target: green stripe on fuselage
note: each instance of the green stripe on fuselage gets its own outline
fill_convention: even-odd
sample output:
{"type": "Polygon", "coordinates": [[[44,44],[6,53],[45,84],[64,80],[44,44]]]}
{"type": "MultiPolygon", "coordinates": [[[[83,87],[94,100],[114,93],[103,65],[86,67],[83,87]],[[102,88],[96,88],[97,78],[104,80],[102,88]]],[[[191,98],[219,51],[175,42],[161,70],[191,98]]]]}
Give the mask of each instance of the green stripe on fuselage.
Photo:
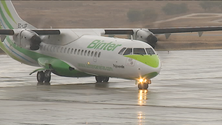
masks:
{"type": "Polygon", "coordinates": [[[138,61],[150,66],[154,68],[157,68],[159,65],[159,59],[157,55],[123,55],[126,57],[131,58],[138,61]]]}
{"type": "MultiPolygon", "coordinates": [[[[38,53],[25,49],[19,47],[15,45],[9,37],[6,38],[10,45],[18,51],[31,58],[37,62],[40,63],[42,63],[41,65],[45,68],[47,69],[50,63],[51,67],[52,65],[53,73],[55,73],[57,75],[69,77],[79,77],[92,76],[86,73],[75,70],[71,70],[69,69],[70,67],[68,64],[61,60],[54,57],[47,56],[43,54],[38,53]],[[45,65],[43,65],[43,62],[45,61],[45,65]]],[[[19,61],[20,60],[15,58],[18,58],[16,57],[12,54],[11,53],[12,58],[13,58],[19,61]]],[[[1,42],[1,47],[4,48],[4,46],[1,42]]],[[[10,54],[9,51],[8,53],[10,54]]]]}

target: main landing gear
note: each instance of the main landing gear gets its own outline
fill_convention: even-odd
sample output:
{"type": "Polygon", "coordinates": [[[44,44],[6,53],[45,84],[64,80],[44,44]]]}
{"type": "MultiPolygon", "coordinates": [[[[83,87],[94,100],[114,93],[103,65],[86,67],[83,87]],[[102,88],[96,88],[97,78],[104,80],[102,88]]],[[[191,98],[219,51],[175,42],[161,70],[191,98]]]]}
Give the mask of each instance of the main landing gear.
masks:
{"type": "Polygon", "coordinates": [[[51,75],[51,71],[49,70],[44,71],[46,72],[40,71],[37,73],[37,80],[39,85],[50,85],[51,75]]]}
{"type": "Polygon", "coordinates": [[[137,80],[137,82],[139,90],[147,90],[149,86],[150,83],[151,85],[151,80],[142,78],[141,78],[137,80]]]}
{"type": "Polygon", "coordinates": [[[108,82],[109,81],[109,77],[99,76],[95,76],[96,82],[99,83],[104,82],[108,82]]]}

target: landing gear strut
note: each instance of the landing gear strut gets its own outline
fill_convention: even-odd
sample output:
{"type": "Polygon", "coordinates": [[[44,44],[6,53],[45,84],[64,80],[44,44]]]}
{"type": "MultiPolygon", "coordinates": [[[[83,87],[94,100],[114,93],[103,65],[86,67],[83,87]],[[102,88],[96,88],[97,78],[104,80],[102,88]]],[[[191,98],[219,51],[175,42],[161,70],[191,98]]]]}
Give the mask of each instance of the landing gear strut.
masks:
{"type": "Polygon", "coordinates": [[[109,77],[97,76],[95,76],[96,82],[99,83],[104,82],[108,82],[109,81],[109,77]]]}
{"type": "Polygon", "coordinates": [[[141,79],[137,80],[137,82],[139,90],[147,90],[149,86],[150,83],[151,85],[151,80],[147,79],[139,78],[141,79]]]}
{"type": "Polygon", "coordinates": [[[40,71],[37,73],[37,80],[39,85],[50,85],[51,75],[51,71],[49,70],[44,71],[46,72],[40,71]]]}

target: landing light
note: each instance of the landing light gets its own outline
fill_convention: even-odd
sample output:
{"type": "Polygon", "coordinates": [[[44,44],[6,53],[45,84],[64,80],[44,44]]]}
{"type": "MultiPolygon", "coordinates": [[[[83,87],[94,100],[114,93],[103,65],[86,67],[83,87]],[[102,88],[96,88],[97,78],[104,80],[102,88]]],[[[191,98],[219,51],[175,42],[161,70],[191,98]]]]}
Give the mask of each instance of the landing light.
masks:
{"type": "Polygon", "coordinates": [[[142,78],[141,77],[139,81],[140,81],[141,84],[144,80],[142,78]]]}
{"type": "Polygon", "coordinates": [[[142,77],[138,79],[137,80],[137,84],[143,84],[144,83],[151,84],[150,80],[146,78],[142,78],[142,77]]]}
{"type": "Polygon", "coordinates": [[[146,83],[147,81],[147,79],[145,78],[139,78],[137,81],[140,83],[146,83]]]}

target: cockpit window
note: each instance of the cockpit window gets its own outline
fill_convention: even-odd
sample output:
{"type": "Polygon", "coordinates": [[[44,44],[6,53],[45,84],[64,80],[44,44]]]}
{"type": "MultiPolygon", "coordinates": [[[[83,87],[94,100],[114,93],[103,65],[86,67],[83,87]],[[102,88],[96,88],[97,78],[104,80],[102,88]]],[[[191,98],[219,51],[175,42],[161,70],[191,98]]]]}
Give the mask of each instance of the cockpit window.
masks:
{"type": "Polygon", "coordinates": [[[152,48],[146,48],[147,53],[148,55],[152,55],[155,54],[155,53],[152,48]]]}
{"type": "Polygon", "coordinates": [[[121,49],[118,54],[122,55],[123,53],[126,49],[125,47],[121,49]]]}
{"type": "Polygon", "coordinates": [[[146,55],[145,49],[143,48],[133,48],[133,53],[139,55],[146,55]]]}
{"type": "Polygon", "coordinates": [[[127,48],[123,55],[132,55],[132,48],[127,48]]]}

